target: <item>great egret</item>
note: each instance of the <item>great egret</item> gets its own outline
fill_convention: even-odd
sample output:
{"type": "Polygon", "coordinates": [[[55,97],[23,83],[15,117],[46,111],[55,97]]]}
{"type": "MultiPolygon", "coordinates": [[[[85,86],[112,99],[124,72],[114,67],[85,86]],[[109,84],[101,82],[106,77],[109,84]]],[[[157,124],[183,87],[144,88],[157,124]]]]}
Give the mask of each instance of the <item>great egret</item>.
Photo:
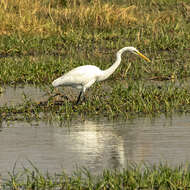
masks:
{"type": "Polygon", "coordinates": [[[117,68],[121,62],[121,56],[123,52],[128,51],[137,55],[138,55],[147,61],[150,62],[150,60],[136,49],[137,48],[131,47],[125,47],[121,49],[116,53],[116,60],[114,64],[109,68],[105,70],[101,70],[101,69],[93,65],[88,65],[80,66],[72,70],[60,77],[53,81],[52,84],[55,87],[62,86],[60,85],[66,86],[70,86],[72,87],[80,90],[80,93],[77,100],[77,105],[80,100],[82,95],[84,95],[85,91],[97,81],[102,81],[108,78],[117,68]]]}

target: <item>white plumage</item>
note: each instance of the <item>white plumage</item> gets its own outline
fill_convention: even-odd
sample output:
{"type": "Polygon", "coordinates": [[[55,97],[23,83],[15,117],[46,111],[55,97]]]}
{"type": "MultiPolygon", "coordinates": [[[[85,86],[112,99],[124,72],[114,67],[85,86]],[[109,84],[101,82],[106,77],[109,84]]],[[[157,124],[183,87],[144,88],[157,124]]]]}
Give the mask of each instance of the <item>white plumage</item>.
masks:
{"type": "Polygon", "coordinates": [[[60,85],[66,86],[70,86],[74,88],[76,88],[80,90],[80,93],[77,100],[77,104],[80,101],[81,95],[85,93],[86,89],[87,89],[97,81],[102,81],[106,79],[116,70],[119,65],[121,61],[121,56],[123,52],[128,51],[135,54],[140,56],[146,60],[150,62],[150,60],[145,56],[139,52],[136,48],[132,47],[124,47],[117,52],[116,56],[116,60],[114,64],[109,68],[105,70],[101,70],[97,67],[93,65],[88,65],[80,66],[72,70],[60,77],[53,81],[52,84],[55,87],[62,86],[60,85]]]}

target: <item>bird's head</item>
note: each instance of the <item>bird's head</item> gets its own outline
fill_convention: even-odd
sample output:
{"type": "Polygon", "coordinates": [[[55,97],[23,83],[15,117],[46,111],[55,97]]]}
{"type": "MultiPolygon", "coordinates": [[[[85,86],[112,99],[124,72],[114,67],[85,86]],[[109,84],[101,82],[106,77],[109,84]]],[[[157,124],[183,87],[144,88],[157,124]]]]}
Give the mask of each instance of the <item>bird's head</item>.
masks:
{"type": "Polygon", "coordinates": [[[121,55],[124,51],[128,51],[139,56],[149,62],[151,62],[149,58],[148,58],[137,50],[135,47],[125,47],[120,50],[119,51],[121,55]]]}
{"type": "Polygon", "coordinates": [[[148,58],[137,50],[135,47],[129,47],[129,49],[128,50],[132,53],[137,55],[149,62],[151,62],[149,58],[148,58]]]}

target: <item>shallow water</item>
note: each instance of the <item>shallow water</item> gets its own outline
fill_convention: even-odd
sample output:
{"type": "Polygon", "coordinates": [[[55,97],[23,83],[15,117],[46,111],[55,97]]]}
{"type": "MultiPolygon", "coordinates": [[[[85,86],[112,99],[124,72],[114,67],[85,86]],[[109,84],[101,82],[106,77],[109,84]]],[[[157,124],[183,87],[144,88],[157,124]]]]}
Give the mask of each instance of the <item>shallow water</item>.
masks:
{"type": "Polygon", "coordinates": [[[156,164],[167,161],[168,164],[173,166],[190,161],[190,115],[175,116],[166,118],[164,116],[152,119],[146,118],[138,118],[134,120],[122,121],[114,121],[116,122],[102,120],[96,121],[87,120],[83,122],[74,121],[73,123],[60,127],[58,123],[34,122],[30,123],[24,122],[2,122],[0,134],[0,173],[3,175],[12,170],[16,161],[18,170],[24,166],[31,167],[27,160],[31,160],[35,166],[43,172],[48,171],[52,173],[64,171],[70,173],[76,169],[76,166],[85,167],[96,174],[100,172],[105,168],[114,169],[121,169],[127,166],[129,162],[139,163],[144,162],[151,164],[156,164]]]}
{"type": "MultiPolygon", "coordinates": [[[[30,100],[34,102],[46,101],[49,97],[47,93],[49,87],[48,86],[46,90],[46,87],[42,88],[36,86],[30,85],[26,85],[22,86],[18,86],[14,87],[10,86],[4,86],[2,87],[3,91],[0,95],[0,106],[6,106],[4,105],[11,106],[15,106],[24,103],[27,99],[27,101],[30,100]]],[[[167,80],[161,81],[154,79],[156,80],[144,80],[144,84],[148,86],[151,85],[158,87],[173,85],[174,85],[179,88],[183,88],[190,87],[190,78],[186,78],[185,80],[167,80]]],[[[59,91],[66,95],[70,100],[75,101],[79,93],[77,90],[68,87],[64,88],[62,86],[59,90],[59,91]]],[[[102,89],[102,90],[109,91],[111,90],[111,85],[105,83],[101,85],[102,89]]],[[[122,85],[127,88],[129,82],[125,80],[120,82],[122,85]]],[[[89,93],[91,92],[89,89],[89,93]]]]}
{"type": "Polygon", "coordinates": [[[47,98],[46,92],[43,90],[41,88],[30,85],[23,85],[25,86],[16,87],[6,86],[2,87],[3,91],[0,95],[0,106],[4,106],[5,105],[10,106],[19,105],[17,104],[22,104],[25,100],[40,101],[45,100],[43,99],[47,98]]]}
{"type": "MultiPolygon", "coordinates": [[[[2,89],[2,93],[0,93],[0,107],[3,106],[16,106],[20,104],[22,104],[26,101],[39,102],[47,101],[50,96],[49,96],[47,92],[50,90],[49,87],[45,87],[45,85],[43,88],[31,85],[25,85],[23,86],[18,86],[14,87],[10,86],[3,86],[2,89]]],[[[78,94],[78,91],[74,89],[70,88],[60,88],[59,91],[62,92],[68,96],[68,98],[72,100],[76,98],[78,94]]],[[[57,93],[52,93],[55,94],[57,93]]]]}

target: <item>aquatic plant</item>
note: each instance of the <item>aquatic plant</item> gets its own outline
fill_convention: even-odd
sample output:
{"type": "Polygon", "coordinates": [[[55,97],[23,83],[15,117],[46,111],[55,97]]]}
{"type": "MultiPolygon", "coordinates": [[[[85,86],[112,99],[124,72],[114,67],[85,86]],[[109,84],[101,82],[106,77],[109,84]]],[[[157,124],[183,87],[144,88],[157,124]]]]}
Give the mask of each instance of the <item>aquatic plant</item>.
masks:
{"type": "Polygon", "coordinates": [[[144,62],[139,63],[140,60],[134,56],[123,56],[123,63],[111,77],[105,82],[100,85],[96,85],[92,88],[92,92],[87,92],[87,96],[92,98],[76,108],[72,102],[76,97],[71,97],[71,103],[70,103],[63,98],[59,103],[55,98],[50,98],[44,102],[28,102],[16,107],[10,107],[4,106],[0,108],[0,112],[4,118],[21,113],[26,113],[32,117],[33,112],[37,115],[43,111],[52,111],[71,118],[73,114],[76,115],[97,114],[115,116],[121,115],[125,117],[136,114],[151,114],[168,113],[174,111],[189,111],[189,87],[183,85],[183,81],[186,81],[190,75],[190,67],[189,44],[190,37],[188,24],[189,16],[189,1],[180,2],[176,0],[162,1],[156,2],[152,0],[113,1],[67,1],[58,0],[45,2],[33,0],[13,1],[4,0],[0,2],[0,19],[1,23],[0,34],[0,84],[5,85],[32,84],[40,86],[45,85],[50,92],[52,81],[75,67],[83,65],[95,65],[102,69],[108,68],[115,59],[115,54],[121,47],[130,46],[135,46],[151,59],[151,64],[144,62]],[[109,93],[105,93],[107,88],[109,93]],[[146,84],[153,84],[152,86],[146,84]]]}
{"type": "Polygon", "coordinates": [[[112,189],[116,190],[125,189],[188,189],[190,186],[190,175],[189,167],[180,165],[174,168],[169,167],[167,164],[163,164],[150,166],[146,165],[129,164],[128,168],[126,168],[120,171],[118,170],[105,170],[98,175],[94,175],[85,168],[79,168],[74,172],[70,175],[66,174],[64,171],[61,173],[53,175],[49,173],[44,174],[37,168],[33,164],[33,169],[24,168],[23,171],[18,172],[14,171],[9,173],[9,177],[0,184],[2,189],[41,189],[92,189],[97,190],[112,189]]]}

